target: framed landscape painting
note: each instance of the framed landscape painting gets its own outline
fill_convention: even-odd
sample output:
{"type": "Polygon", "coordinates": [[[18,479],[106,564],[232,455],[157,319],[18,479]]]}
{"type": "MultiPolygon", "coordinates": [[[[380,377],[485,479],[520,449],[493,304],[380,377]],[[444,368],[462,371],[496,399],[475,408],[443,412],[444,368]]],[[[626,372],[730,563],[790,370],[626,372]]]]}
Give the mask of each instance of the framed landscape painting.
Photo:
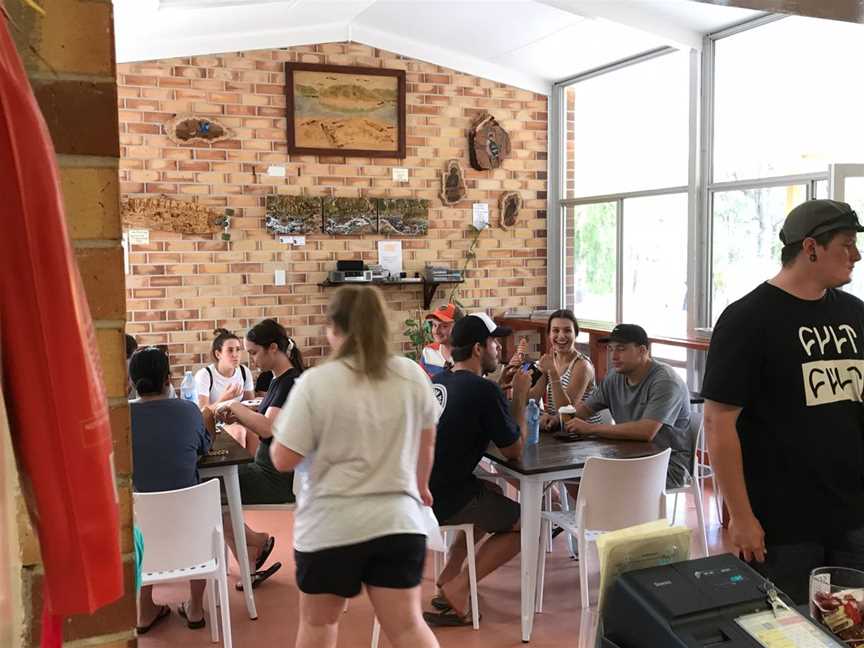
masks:
{"type": "Polygon", "coordinates": [[[404,71],[374,68],[293,63],[286,63],[287,134],[289,154],[405,158],[405,100],[406,84],[404,71]]]}

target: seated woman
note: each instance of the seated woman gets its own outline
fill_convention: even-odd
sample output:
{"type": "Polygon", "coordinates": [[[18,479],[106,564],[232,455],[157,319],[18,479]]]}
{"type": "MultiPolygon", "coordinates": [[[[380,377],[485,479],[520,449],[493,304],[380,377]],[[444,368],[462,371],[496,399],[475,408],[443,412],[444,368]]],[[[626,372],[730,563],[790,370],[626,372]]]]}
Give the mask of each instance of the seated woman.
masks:
{"type": "MultiPolygon", "coordinates": [[[[208,413],[209,432],[201,413],[192,403],[168,397],[169,375],[169,363],[167,355],[157,347],[144,347],[134,352],[130,359],[129,372],[139,398],[130,404],[132,448],[134,465],[133,484],[137,492],[160,492],[191,487],[199,482],[197,467],[199,458],[211,447],[213,419],[208,413]]],[[[154,605],[151,586],[144,586],[141,591],[138,615],[138,635],[145,633],[170,614],[170,607],[154,605]]],[[[177,612],[186,618],[189,628],[196,629],[205,625],[202,601],[206,580],[191,580],[191,598],[177,612]]]]}
{"type": "Polygon", "coordinates": [[[542,356],[538,364],[542,374],[529,393],[529,397],[539,403],[542,399],[544,403],[544,412],[541,417],[540,428],[544,431],[552,431],[558,427],[558,408],[567,405],[573,405],[587,399],[596,389],[594,368],[589,358],[576,349],[576,339],[579,333],[578,321],[572,311],[563,308],[552,313],[547,322],[546,331],[548,352],[542,356]]]}
{"type": "MultiPolygon", "coordinates": [[[[274,504],[294,502],[293,473],[281,473],[274,468],[270,458],[270,446],[273,440],[272,423],[281,410],[296,380],[305,368],[300,350],[281,325],[273,319],[267,319],[258,323],[247,332],[245,345],[255,365],[263,371],[272,371],[273,378],[257,412],[235,401],[217,411],[217,417],[227,423],[239,423],[260,439],[254,462],[238,466],[241,495],[244,504],[274,504]]],[[[261,557],[272,548],[272,539],[265,533],[256,533],[247,529],[247,539],[250,555],[250,562],[256,562],[259,568],[263,563],[261,557]]],[[[253,582],[253,587],[272,574],[269,570],[264,572],[256,572],[253,582]]]]}
{"type": "MultiPolygon", "coordinates": [[[[215,362],[199,370],[195,376],[195,380],[199,406],[202,410],[209,407],[215,411],[216,406],[227,401],[240,401],[255,398],[251,370],[239,362],[242,346],[239,336],[223,328],[214,330],[215,337],[212,344],[211,353],[215,362]]],[[[240,425],[233,425],[226,428],[229,434],[253,454],[257,449],[257,436],[250,434],[240,425]]]]}

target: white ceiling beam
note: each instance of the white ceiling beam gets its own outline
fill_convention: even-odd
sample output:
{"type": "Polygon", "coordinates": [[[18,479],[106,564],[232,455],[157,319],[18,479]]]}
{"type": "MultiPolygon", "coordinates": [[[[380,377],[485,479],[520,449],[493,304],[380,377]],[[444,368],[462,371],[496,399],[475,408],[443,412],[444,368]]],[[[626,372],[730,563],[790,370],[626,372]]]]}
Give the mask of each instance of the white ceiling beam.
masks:
{"type": "Polygon", "coordinates": [[[116,39],[116,57],[118,63],[145,61],[169,58],[288,47],[333,42],[343,42],[349,39],[347,23],[341,22],[298,27],[267,30],[258,30],[242,33],[231,32],[223,33],[195,34],[167,38],[163,35],[152,34],[131,39],[116,39]]]}
{"type": "Polygon", "coordinates": [[[468,74],[513,86],[548,96],[551,92],[551,80],[519,71],[509,66],[504,66],[456,51],[443,48],[427,43],[413,40],[391,33],[381,31],[355,20],[350,24],[350,33],[352,41],[389,51],[468,74]]]}
{"type": "Polygon", "coordinates": [[[534,0],[537,2],[566,12],[588,18],[603,19],[654,35],[673,47],[688,49],[701,50],[703,35],[699,32],[673,23],[669,17],[658,13],[655,8],[649,6],[643,7],[634,2],[583,0],[534,0]]]}

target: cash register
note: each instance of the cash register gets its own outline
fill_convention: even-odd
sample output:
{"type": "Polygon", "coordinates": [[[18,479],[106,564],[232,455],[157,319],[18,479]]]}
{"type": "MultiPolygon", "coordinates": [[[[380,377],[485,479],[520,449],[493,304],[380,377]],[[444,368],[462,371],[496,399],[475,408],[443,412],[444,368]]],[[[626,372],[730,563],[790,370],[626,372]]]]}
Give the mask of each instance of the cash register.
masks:
{"type": "Polygon", "coordinates": [[[785,603],[773,586],[745,563],[730,553],[632,571],[620,575],[605,594],[597,643],[602,648],[758,648],[768,646],[804,646],[815,648],[838,648],[844,645],[830,635],[820,626],[785,603]]]}

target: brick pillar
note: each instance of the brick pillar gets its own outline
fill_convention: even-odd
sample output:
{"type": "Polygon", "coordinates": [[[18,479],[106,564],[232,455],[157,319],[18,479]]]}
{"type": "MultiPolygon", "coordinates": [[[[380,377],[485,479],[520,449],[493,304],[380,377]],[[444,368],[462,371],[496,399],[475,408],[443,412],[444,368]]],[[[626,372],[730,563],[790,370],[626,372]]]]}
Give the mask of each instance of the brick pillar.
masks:
{"type": "MultiPolygon", "coordinates": [[[[126,589],[123,599],[93,615],[84,615],[67,620],[64,630],[66,647],[130,648],[138,644],[134,637],[135,615],[134,563],[131,527],[131,459],[129,417],[126,396],[124,272],[119,209],[117,95],[112,8],[110,0],[40,0],[48,15],[42,17],[19,0],[4,3],[16,27],[12,32],[52,137],[61,174],[67,223],[95,325],[111,412],[121,517],[126,589]]],[[[25,624],[23,648],[38,645],[42,574],[37,545],[24,515],[19,515],[25,624]]]]}

